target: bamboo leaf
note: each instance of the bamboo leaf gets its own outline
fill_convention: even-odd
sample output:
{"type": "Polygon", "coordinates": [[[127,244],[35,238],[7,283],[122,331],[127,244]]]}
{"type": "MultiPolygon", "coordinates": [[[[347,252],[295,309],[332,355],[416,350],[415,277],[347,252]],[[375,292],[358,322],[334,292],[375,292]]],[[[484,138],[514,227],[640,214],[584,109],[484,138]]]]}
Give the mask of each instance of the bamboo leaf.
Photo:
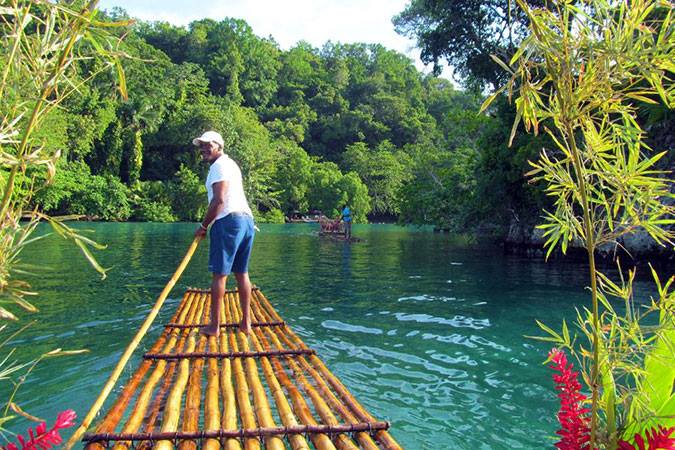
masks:
{"type": "Polygon", "coordinates": [[[518,109],[511,131],[509,139],[509,148],[512,144],[517,130],[518,125],[520,122],[522,117],[522,113],[520,109],[518,109]]]}
{"type": "Polygon", "coordinates": [[[114,62],[117,71],[118,83],[118,88],[120,92],[122,97],[125,101],[128,99],[128,95],[126,83],[126,79],[124,71],[120,61],[117,58],[114,62]]]}
{"type": "Polygon", "coordinates": [[[565,343],[564,339],[557,333],[549,327],[544,324],[538,320],[536,320],[537,325],[544,331],[546,332],[554,338],[556,343],[557,342],[563,344],[565,343]]]}
{"type": "Polygon", "coordinates": [[[23,417],[29,420],[36,422],[45,422],[44,420],[32,415],[31,415],[23,410],[19,405],[14,402],[10,402],[10,409],[11,409],[18,414],[23,417]]]}
{"type": "Polygon", "coordinates": [[[490,54],[490,58],[511,75],[515,75],[513,71],[509,66],[496,56],[494,54],[490,54]]]}
{"type": "Polygon", "coordinates": [[[506,86],[504,86],[498,89],[484,101],[480,108],[479,113],[479,114],[484,112],[491,103],[505,90],[506,86]]]}
{"type": "Polygon", "coordinates": [[[15,321],[19,319],[13,314],[9,311],[3,307],[0,307],[0,319],[10,320],[14,320],[15,321]]]}

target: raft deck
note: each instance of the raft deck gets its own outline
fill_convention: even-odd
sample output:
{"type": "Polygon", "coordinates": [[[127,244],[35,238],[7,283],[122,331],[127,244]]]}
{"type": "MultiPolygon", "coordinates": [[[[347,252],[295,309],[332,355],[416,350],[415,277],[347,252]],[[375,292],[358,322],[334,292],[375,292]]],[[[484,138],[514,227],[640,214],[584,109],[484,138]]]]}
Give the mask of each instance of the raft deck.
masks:
{"type": "Polygon", "coordinates": [[[253,450],[258,449],[401,449],[388,432],[389,423],[377,420],[362,407],[347,389],[281,318],[261,291],[254,287],[251,300],[252,332],[248,337],[237,329],[241,314],[237,291],[227,291],[221,309],[221,332],[219,337],[205,337],[198,332],[209,320],[210,290],[188,289],[172,319],[121,392],[108,412],[92,433],[85,434],[83,440],[87,449],[197,449],[253,450]]]}

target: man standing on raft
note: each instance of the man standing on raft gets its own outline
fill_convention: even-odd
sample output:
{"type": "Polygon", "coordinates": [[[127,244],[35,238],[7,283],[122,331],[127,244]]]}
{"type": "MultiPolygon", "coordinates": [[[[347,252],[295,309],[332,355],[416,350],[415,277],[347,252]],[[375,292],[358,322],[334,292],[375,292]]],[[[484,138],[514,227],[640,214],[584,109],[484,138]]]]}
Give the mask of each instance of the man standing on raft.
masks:
{"type": "Polygon", "coordinates": [[[210,224],[210,240],[208,269],[212,274],[210,324],[201,331],[208,336],[218,336],[220,327],[221,304],[224,296],[227,277],[232,271],[236,277],[242,313],[242,320],[240,324],[240,330],[248,334],[251,330],[250,309],[251,285],[248,275],[248,264],[254,239],[254,228],[253,215],[245,196],[240,168],[233,160],[223,153],[224,142],[222,136],[214,131],[208,131],[192,141],[198,147],[203,161],[210,164],[206,183],[209,205],[203,220],[194,235],[204,237],[210,224]]]}

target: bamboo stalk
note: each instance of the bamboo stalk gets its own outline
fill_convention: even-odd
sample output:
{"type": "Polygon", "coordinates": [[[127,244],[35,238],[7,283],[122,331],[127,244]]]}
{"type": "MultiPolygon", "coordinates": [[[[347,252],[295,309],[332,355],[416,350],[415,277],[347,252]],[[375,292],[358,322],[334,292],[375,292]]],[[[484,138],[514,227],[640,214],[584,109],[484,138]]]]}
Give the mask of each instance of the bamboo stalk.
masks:
{"type": "MultiPolygon", "coordinates": [[[[359,420],[366,422],[374,422],[375,418],[363,408],[344,385],[330,372],[321,360],[315,354],[308,357],[312,364],[330,384],[334,391],[338,393],[343,402],[349,406],[359,420]]],[[[281,318],[265,296],[258,290],[253,294],[264,308],[266,315],[274,320],[278,320],[281,318]]],[[[387,449],[401,449],[400,445],[394,440],[388,432],[381,430],[375,433],[376,439],[387,449]]],[[[284,327],[289,337],[296,344],[298,348],[307,348],[303,341],[294,333],[290,327],[284,327]]]]}
{"type": "MultiPolygon", "coordinates": [[[[236,404],[236,398],[232,381],[232,361],[229,359],[223,359],[222,364],[220,381],[223,400],[222,429],[228,431],[236,430],[238,427],[238,421],[236,404]]],[[[227,438],[224,444],[225,450],[241,450],[241,443],[236,438],[227,438]]],[[[220,352],[228,352],[228,332],[221,332],[219,336],[220,352]]],[[[221,303],[221,323],[226,321],[225,307],[221,303]]]]}
{"type": "MultiPolygon", "coordinates": [[[[126,385],[113,405],[107,413],[104,419],[96,428],[96,433],[105,433],[112,432],[119,422],[134,393],[135,393],[140,383],[152,365],[152,361],[144,361],[139,367],[126,385]]],[[[192,296],[185,293],[172,320],[180,321],[185,315],[192,304],[192,296]]],[[[165,330],[150,351],[159,351],[162,346],[173,332],[168,330],[165,330]]],[[[87,450],[103,450],[104,447],[99,443],[92,443],[87,446],[87,450]]]]}
{"type": "MultiPolygon", "coordinates": [[[[205,397],[205,405],[204,428],[207,431],[219,430],[220,421],[219,398],[219,383],[218,360],[214,358],[209,358],[207,372],[207,385],[205,397]]],[[[207,439],[204,443],[203,450],[216,450],[220,449],[220,442],[216,439],[207,439]]],[[[218,338],[211,336],[209,338],[209,349],[217,351],[218,342],[218,338]]]]}
{"type": "MultiPolygon", "coordinates": [[[[278,358],[272,358],[272,362],[276,377],[281,383],[285,389],[293,404],[293,409],[304,425],[318,425],[304,399],[294,384],[290,380],[285,371],[278,358]]],[[[309,436],[315,447],[320,450],[331,450],[335,449],[335,445],[326,434],[318,433],[314,433],[309,436]]],[[[269,342],[264,337],[261,330],[257,329],[255,332],[260,340],[262,345],[265,350],[271,349],[269,342]]]]}
{"type": "MultiPolygon", "coordinates": [[[[228,431],[236,430],[238,428],[237,409],[237,401],[234,392],[234,386],[232,383],[232,361],[229,359],[223,359],[220,371],[220,388],[223,398],[223,414],[221,420],[222,429],[228,431]]],[[[225,441],[225,450],[241,450],[241,443],[236,439],[228,437],[225,441]]],[[[224,331],[219,338],[221,352],[227,352],[229,348],[228,344],[227,331],[224,331]]],[[[225,323],[225,307],[222,303],[220,306],[220,321],[225,323]]]]}
{"type": "MultiPolygon", "coordinates": [[[[314,384],[321,394],[323,399],[329,403],[331,408],[337,411],[344,418],[345,422],[353,424],[360,423],[358,419],[353,415],[345,405],[341,403],[326,384],[325,380],[309,365],[304,357],[300,356],[292,361],[298,361],[303,368],[310,373],[315,381],[314,384]]],[[[358,432],[356,436],[363,449],[370,450],[380,449],[367,432],[358,432]]],[[[266,320],[261,309],[260,303],[256,301],[252,306],[252,313],[256,320],[266,320]]],[[[292,368],[295,374],[301,373],[297,366],[292,368]]],[[[277,347],[283,346],[278,340],[274,340],[277,347]]]]}
{"type": "Polygon", "coordinates": [[[196,439],[200,440],[212,438],[229,438],[252,437],[262,439],[272,436],[283,436],[296,434],[321,433],[327,434],[334,433],[349,433],[362,431],[386,429],[390,426],[387,422],[369,422],[371,423],[343,424],[332,426],[323,424],[317,425],[299,425],[292,427],[257,428],[226,431],[224,430],[188,432],[177,431],[167,432],[120,434],[115,433],[101,434],[85,434],[84,441],[96,441],[103,442],[120,440],[141,441],[150,441],[184,439],[196,439]]]}
{"type": "MultiPolygon", "coordinates": [[[[340,424],[339,422],[326,403],[311,385],[310,386],[299,367],[292,358],[286,358],[286,362],[294,375],[297,383],[307,394],[310,398],[314,406],[316,411],[321,417],[325,424],[334,426],[340,424]]],[[[347,434],[338,434],[335,440],[338,448],[342,450],[358,450],[358,448],[351,440],[347,434]]],[[[277,347],[283,346],[274,333],[268,330],[268,334],[273,342],[277,347]]],[[[269,343],[265,337],[263,331],[259,335],[264,347],[269,347],[269,343]]]]}
{"type": "MultiPolygon", "coordinates": [[[[149,409],[150,413],[146,415],[143,421],[143,429],[147,432],[152,432],[155,428],[157,419],[163,409],[165,402],[165,397],[169,390],[173,381],[175,372],[177,365],[176,361],[169,362],[163,378],[163,382],[154,397],[154,399],[149,409]]],[[[187,316],[186,321],[191,323],[202,314],[203,303],[195,296],[197,299],[194,303],[194,310],[187,316]]],[[[178,352],[182,351],[186,343],[190,332],[183,332],[179,341],[175,348],[178,352]]],[[[152,442],[143,442],[137,447],[141,450],[145,450],[152,447],[152,442]]]]}
{"type": "Polygon", "coordinates": [[[159,312],[166,298],[186,267],[193,255],[201,239],[200,237],[195,237],[188,249],[183,259],[169,281],[160,294],[154,306],[148,315],[146,319],[123,354],[104,387],[101,393],[94,403],[78,428],[64,446],[64,450],[70,450],[75,443],[80,440],[82,436],[103,405],[104,402],[112,390],[128,361],[159,312]]]}
{"type": "MultiPolygon", "coordinates": [[[[122,433],[132,433],[137,431],[145,416],[148,405],[151,399],[156,385],[165,373],[166,361],[159,361],[155,368],[143,387],[137,399],[133,410],[123,429],[122,433]]],[[[194,302],[195,308],[191,308],[189,318],[198,317],[202,312],[202,305],[198,302],[194,302]]],[[[114,446],[113,450],[126,450],[131,443],[127,441],[120,441],[114,446]]],[[[177,333],[174,333],[167,344],[166,349],[168,352],[175,346],[177,338],[177,333]]]]}
{"type": "MultiPolygon", "coordinates": [[[[192,365],[189,377],[184,410],[182,431],[189,432],[198,430],[199,419],[201,414],[200,408],[201,402],[202,375],[204,363],[204,359],[198,359],[192,365]]],[[[179,445],[179,450],[197,450],[197,443],[193,440],[183,440],[179,445]]],[[[204,352],[207,342],[206,336],[199,334],[197,352],[204,352]]],[[[209,317],[210,309],[210,302],[202,302],[205,304],[204,313],[204,317],[209,317]]]]}
{"type": "MultiPolygon", "coordinates": [[[[182,400],[188,381],[190,370],[190,360],[185,359],[180,361],[177,375],[164,407],[162,425],[160,429],[163,432],[172,432],[178,430],[178,425],[182,400]]],[[[174,447],[172,442],[168,440],[159,440],[153,449],[157,450],[173,450],[174,447]]],[[[196,337],[197,331],[192,331],[188,338],[188,342],[187,351],[194,351],[196,344],[196,337]]],[[[202,305],[207,305],[203,309],[202,317],[208,317],[208,302],[201,302],[202,305]]]]}
{"type": "MultiPolygon", "coordinates": [[[[259,424],[263,427],[276,427],[265,391],[259,377],[258,370],[255,359],[248,356],[244,362],[249,383],[252,391],[257,419],[259,424]]],[[[265,446],[267,450],[284,450],[285,446],[282,439],[277,436],[272,436],[265,440],[265,446]]],[[[246,334],[240,331],[236,331],[243,352],[249,352],[249,347],[246,334]]],[[[229,305],[234,321],[240,321],[241,317],[237,312],[236,307],[233,307],[235,300],[233,295],[228,293],[229,301],[229,305]]],[[[233,350],[238,350],[235,346],[233,350]]]]}
{"type": "MultiPolygon", "coordinates": [[[[233,359],[234,374],[236,382],[236,397],[242,423],[244,429],[251,429],[257,427],[249,396],[249,387],[240,358],[233,359]]],[[[244,441],[244,446],[246,450],[260,450],[260,441],[255,438],[246,438],[244,441]]],[[[237,345],[235,333],[228,333],[230,347],[237,350],[237,345]]],[[[227,301],[223,308],[227,317],[227,321],[232,321],[231,315],[227,301]]]]}
{"type": "MultiPolygon", "coordinates": [[[[299,423],[293,413],[290,405],[280,384],[275,375],[271,364],[269,358],[263,356],[261,363],[269,388],[275,400],[280,417],[284,426],[289,427],[298,426],[299,423]]],[[[308,444],[305,438],[301,435],[294,434],[289,436],[290,443],[293,450],[309,450],[308,444]]],[[[262,347],[254,333],[250,337],[255,348],[260,351],[262,347]]]]}
{"type": "Polygon", "coordinates": [[[316,352],[310,349],[293,349],[291,350],[275,350],[259,352],[243,351],[231,351],[226,353],[201,351],[173,353],[147,353],[143,355],[143,359],[154,360],[173,360],[192,359],[215,358],[219,359],[256,358],[267,356],[284,356],[293,355],[312,354],[316,352]]]}
{"type": "MultiPolygon", "coordinates": [[[[352,424],[359,423],[359,421],[352,413],[334,394],[327,385],[325,380],[320,375],[306,360],[303,356],[296,359],[303,369],[310,374],[315,381],[315,385],[325,399],[331,406],[335,410],[343,417],[345,422],[352,424]]],[[[373,440],[369,434],[364,432],[357,432],[356,436],[362,449],[369,450],[376,450],[380,448],[373,440]]]]}

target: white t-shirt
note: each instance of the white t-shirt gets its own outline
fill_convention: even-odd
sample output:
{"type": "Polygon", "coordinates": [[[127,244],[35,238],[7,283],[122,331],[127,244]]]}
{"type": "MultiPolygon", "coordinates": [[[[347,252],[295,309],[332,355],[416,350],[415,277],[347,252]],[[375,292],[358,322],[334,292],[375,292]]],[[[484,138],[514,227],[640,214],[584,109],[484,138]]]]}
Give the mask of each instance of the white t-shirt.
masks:
{"type": "Polygon", "coordinates": [[[224,154],[211,164],[206,181],[206,186],[209,204],[213,198],[213,190],[212,185],[217,182],[226,181],[228,184],[225,195],[223,210],[217,216],[214,221],[224,217],[233,212],[241,212],[253,216],[252,212],[247,202],[243,187],[241,171],[237,164],[230,158],[224,154]]]}

